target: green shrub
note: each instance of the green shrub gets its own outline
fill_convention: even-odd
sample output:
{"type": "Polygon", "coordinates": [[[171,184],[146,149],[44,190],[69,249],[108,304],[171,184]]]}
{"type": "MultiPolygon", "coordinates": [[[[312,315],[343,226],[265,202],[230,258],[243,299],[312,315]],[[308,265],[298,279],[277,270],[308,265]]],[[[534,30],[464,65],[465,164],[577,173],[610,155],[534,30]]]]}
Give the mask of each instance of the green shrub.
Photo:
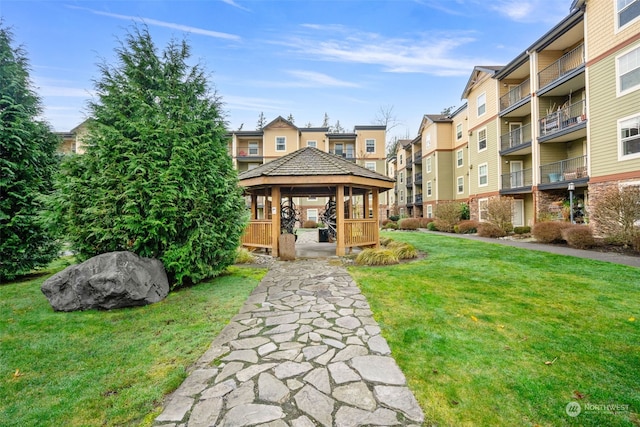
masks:
{"type": "Polygon", "coordinates": [[[435,222],[431,222],[427,224],[427,229],[431,231],[438,231],[438,229],[435,222]]]}
{"type": "Polygon", "coordinates": [[[480,222],[473,220],[464,220],[457,224],[454,228],[454,232],[462,234],[470,234],[477,233],[480,222]]]}
{"type": "Polygon", "coordinates": [[[526,234],[531,232],[531,227],[529,226],[521,226],[517,227],[514,227],[514,233],[517,234],[521,235],[522,234],[526,234]]]}
{"type": "Polygon", "coordinates": [[[318,226],[317,222],[312,220],[305,220],[302,225],[302,228],[317,228],[318,226]]]}
{"type": "Polygon", "coordinates": [[[366,249],[357,255],[355,262],[359,265],[364,265],[373,266],[386,265],[399,264],[399,259],[395,252],[389,249],[366,249]]]}
{"type": "Polygon", "coordinates": [[[423,217],[419,218],[419,228],[428,228],[428,224],[434,221],[434,218],[428,218],[423,217]]]}
{"type": "Polygon", "coordinates": [[[402,243],[402,244],[391,247],[388,246],[387,248],[390,249],[397,255],[398,259],[412,259],[417,258],[418,254],[417,250],[413,245],[406,243],[402,243]]]}
{"type": "Polygon", "coordinates": [[[386,224],[381,228],[386,229],[398,229],[398,224],[395,222],[390,222],[386,224]]]}
{"type": "Polygon", "coordinates": [[[402,230],[417,230],[419,227],[419,219],[417,218],[407,218],[400,220],[398,223],[398,228],[402,230]]]}
{"type": "Polygon", "coordinates": [[[461,210],[460,219],[463,220],[469,220],[470,218],[470,209],[468,204],[463,202],[462,204],[461,202],[461,210]]]}
{"type": "Polygon", "coordinates": [[[532,234],[535,239],[539,242],[544,243],[558,243],[564,240],[562,236],[562,230],[572,225],[566,222],[560,221],[546,221],[544,222],[540,222],[535,224],[532,229],[532,234]]]}
{"type": "Polygon", "coordinates": [[[574,224],[561,230],[561,236],[571,247],[579,249],[588,249],[596,245],[591,228],[585,225],[578,225],[574,224]]]}
{"type": "Polygon", "coordinates": [[[241,247],[237,249],[236,254],[235,263],[238,264],[249,264],[254,262],[255,261],[255,257],[254,256],[250,251],[245,248],[241,247]]]}
{"type": "Polygon", "coordinates": [[[400,216],[398,215],[390,215],[389,218],[391,221],[396,222],[400,219],[400,216]]]}
{"type": "Polygon", "coordinates": [[[507,234],[502,228],[497,225],[493,223],[487,222],[483,222],[479,224],[477,231],[478,236],[484,237],[495,238],[503,237],[507,234]]]}

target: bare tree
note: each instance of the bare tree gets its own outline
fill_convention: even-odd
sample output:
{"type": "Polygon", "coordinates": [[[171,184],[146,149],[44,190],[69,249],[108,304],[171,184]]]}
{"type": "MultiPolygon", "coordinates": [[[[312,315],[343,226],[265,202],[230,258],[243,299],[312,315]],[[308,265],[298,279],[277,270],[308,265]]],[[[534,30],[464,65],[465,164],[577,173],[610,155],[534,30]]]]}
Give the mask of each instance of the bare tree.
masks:
{"type": "Polygon", "coordinates": [[[307,128],[312,128],[313,126],[314,125],[310,122],[306,122],[308,123],[304,126],[307,128]]]}
{"type": "MultiPolygon", "coordinates": [[[[387,133],[397,126],[402,125],[395,114],[393,105],[381,105],[376,113],[373,123],[376,124],[385,126],[387,133]]],[[[391,138],[386,142],[387,156],[388,157],[395,155],[399,138],[396,136],[388,136],[391,138]]]]}
{"type": "Polygon", "coordinates": [[[323,121],[322,126],[322,127],[326,127],[326,128],[330,127],[329,122],[329,117],[327,113],[325,112],[323,121]]]}
{"type": "Polygon", "coordinates": [[[263,112],[260,112],[259,118],[257,123],[256,128],[258,130],[262,130],[267,123],[266,118],[263,112]]]}
{"type": "Polygon", "coordinates": [[[333,128],[333,132],[338,133],[344,133],[345,131],[345,130],[341,125],[339,120],[337,120],[336,123],[333,128]]]}
{"type": "Polygon", "coordinates": [[[442,112],[441,110],[441,115],[445,116],[449,116],[455,107],[456,106],[448,106],[450,107],[443,108],[442,112]]]}

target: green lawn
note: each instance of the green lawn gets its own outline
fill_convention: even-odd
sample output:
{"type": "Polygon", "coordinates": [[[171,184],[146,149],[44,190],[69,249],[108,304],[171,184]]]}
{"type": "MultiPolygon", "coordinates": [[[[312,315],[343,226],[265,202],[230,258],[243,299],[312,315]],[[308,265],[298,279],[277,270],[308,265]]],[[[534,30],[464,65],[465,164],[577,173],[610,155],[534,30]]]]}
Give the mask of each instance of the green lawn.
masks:
{"type": "MultiPolygon", "coordinates": [[[[0,426],[66,426],[149,425],[159,413],[163,396],[176,388],[186,376],[186,369],[204,353],[213,339],[235,313],[267,270],[231,267],[229,274],[195,286],[171,292],[165,300],[149,306],[108,311],[90,311],[67,313],[54,312],[39,289],[48,274],[0,286],[0,426]]],[[[51,271],[61,270],[59,263],[51,271]]]]}
{"type": "Polygon", "coordinates": [[[368,299],[396,358],[425,412],[427,425],[456,426],[470,425],[538,426],[586,425],[595,426],[640,426],[640,269],[607,263],[417,232],[386,232],[384,236],[411,243],[429,255],[420,261],[388,267],[350,267],[350,271],[368,299]],[[575,418],[566,415],[565,408],[570,401],[580,402],[583,412],[575,418]],[[616,414],[606,413],[601,406],[586,405],[620,405],[616,414]]]}

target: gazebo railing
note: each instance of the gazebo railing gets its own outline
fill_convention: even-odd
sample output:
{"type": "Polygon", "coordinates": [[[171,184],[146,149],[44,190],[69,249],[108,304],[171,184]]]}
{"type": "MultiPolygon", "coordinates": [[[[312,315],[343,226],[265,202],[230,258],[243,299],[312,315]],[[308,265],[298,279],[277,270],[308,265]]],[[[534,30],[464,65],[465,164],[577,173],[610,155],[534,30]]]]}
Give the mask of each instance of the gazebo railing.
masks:
{"type": "Polygon", "coordinates": [[[272,248],[273,241],[272,240],[272,220],[253,220],[248,223],[241,241],[243,246],[249,247],[268,248],[272,248]]]}
{"type": "Polygon", "coordinates": [[[377,221],[369,219],[345,219],[344,221],[343,230],[345,238],[345,247],[353,247],[374,245],[377,244],[376,232],[378,228],[377,221]]]}

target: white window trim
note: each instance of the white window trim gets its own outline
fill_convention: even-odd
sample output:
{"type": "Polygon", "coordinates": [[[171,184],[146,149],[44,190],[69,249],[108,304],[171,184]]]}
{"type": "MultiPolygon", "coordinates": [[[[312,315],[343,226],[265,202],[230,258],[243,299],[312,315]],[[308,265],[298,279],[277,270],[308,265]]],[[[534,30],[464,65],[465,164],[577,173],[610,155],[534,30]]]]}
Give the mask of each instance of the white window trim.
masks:
{"type": "Polygon", "coordinates": [[[622,26],[620,26],[619,19],[619,12],[617,6],[617,2],[616,0],[612,0],[614,4],[613,11],[614,9],[614,33],[618,34],[617,33],[624,30],[635,23],[639,20],[640,20],[640,16],[638,16],[632,20],[622,26]]]}
{"type": "Polygon", "coordinates": [[[308,140],[307,142],[307,146],[310,147],[317,148],[317,140],[308,140]],[[313,143],[313,145],[310,144],[313,143]]]}
{"type": "Polygon", "coordinates": [[[433,216],[433,207],[430,203],[428,206],[427,204],[427,210],[426,208],[427,214],[427,218],[432,218],[433,216]]]}
{"type": "Polygon", "coordinates": [[[432,182],[430,179],[426,184],[426,196],[428,197],[432,197],[433,195],[432,182]]]}
{"type": "Polygon", "coordinates": [[[431,147],[431,134],[427,133],[425,136],[425,148],[428,149],[431,147]]]}
{"type": "Polygon", "coordinates": [[[458,140],[462,139],[463,135],[463,127],[462,123],[460,123],[456,125],[456,140],[458,140]],[[458,132],[458,128],[460,128],[460,132],[458,132]],[[458,136],[459,135],[461,136],[458,136]]]}
{"type": "Polygon", "coordinates": [[[461,149],[456,151],[456,167],[459,168],[464,166],[464,151],[461,149]],[[461,153],[462,155],[459,159],[458,158],[458,153],[461,153]],[[461,160],[461,164],[458,164],[458,161],[459,160],[461,160]]]}
{"type": "Polygon", "coordinates": [[[482,210],[481,207],[482,203],[487,203],[488,205],[488,198],[481,198],[479,199],[478,200],[478,221],[482,222],[486,221],[486,217],[484,220],[481,215],[482,210]]]}
{"type": "Polygon", "coordinates": [[[636,159],[640,158],[640,152],[632,154],[627,155],[623,155],[623,152],[621,136],[621,122],[638,117],[640,117],[640,111],[638,113],[625,117],[618,119],[617,124],[616,130],[617,134],[618,156],[618,161],[623,161],[636,159]]]}
{"type": "Polygon", "coordinates": [[[487,105],[486,92],[482,92],[484,93],[479,94],[476,99],[476,111],[477,117],[481,117],[487,113],[487,105]],[[480,105],[484,105],[484,112],[483,112],[480,114],[478,114],[478,112],[480,105]],[[480,97],[484,97],[484,104],[480,104],[479,101],[480,97]]]}
{"type": "Polygon", "coordinates": [[[286,140],[286,136],[276,136],[275,139],[275,151],[278,152],[285,152],[287,143],[286,140]],[[280,139],[281,137],[284,141],[284,149],[278,149],[278,139],[280,139]]]}
{"type": "Polygon", "coordinates": [[[482,128],[477,131],[476,132],[477,141],[476,141],[478,148],[478,152],[482,152],[487,150],[488,148],[488,135],[487,128],[485,127],[483,128],[482,128]],[[485,135],[485,147],[482,149],[479,148],[479,143],[480,139],[479,136],[481,131],[484,131],[485,135]]]}
{"type": "Polygon", "coordinates": [[[318,216],[318,209],[314,208],[312,209],[307,209],[307,220],[314,220],[312,221],[318,222],[319,217],[318,216]],[[315,214],[313,219],[312,219],[310,213],[312,212],[315,214]]]}
{"type": "Polygon", "coordinates": [[[376,140],[373,138],[367,138],[369,139],[365,139],[365,152],[371,154],[375,154],[376,150],[376,140]],[[373,151],[368,151],[367,141],[372,141],[373,143],[373,151]]]}
{"type": "Polygon", "coordinates": [[[375,172],[376,170],[376,162],[365,162],[365,168],[375,172]],[[372,167],[372,168],[370,167],[371,165],[372,167]]]}
{"type": "Polygon", "coordinates": [[[628,89],[622,91],[620,87],[620,78],[619,63],[619,59],[629,53],[635,50],[640,50],[640,45],[635,45],[635,46],[621,53],[615,57],[615,69],[616,91],[616,96],[621,97],[633,92],[640,90],[640,84],[628,89]]]}
{"type": "Polygon", "coordinates": [[[488,163],[484,162],[486,163],[479,164],[478,167],[478,186],[481,187],[485,187],[489,185],[489,174],[488,163]],[[483,166],[486,166],[486,173],[487,181],[485,184],[481,184],[481,176],[485,176],[484,175],[480,175],[480,171],[483,166]]]}
{"type": "Polygon", "coordinates": [[[425,160],[425,165],[426,173],[431,173],[432,171],[432,162],[431,157],[427,157],[425,160]]]}
{"type": "Polygon", "coordinates": [[[456,188],[457,194],[463,194],[464,192],[464,176],[458,176],[456,179],[456,188]],[[462,178],[462,191],[460,191],[459,186],[460,188],[459,182],[462,178]]]}

